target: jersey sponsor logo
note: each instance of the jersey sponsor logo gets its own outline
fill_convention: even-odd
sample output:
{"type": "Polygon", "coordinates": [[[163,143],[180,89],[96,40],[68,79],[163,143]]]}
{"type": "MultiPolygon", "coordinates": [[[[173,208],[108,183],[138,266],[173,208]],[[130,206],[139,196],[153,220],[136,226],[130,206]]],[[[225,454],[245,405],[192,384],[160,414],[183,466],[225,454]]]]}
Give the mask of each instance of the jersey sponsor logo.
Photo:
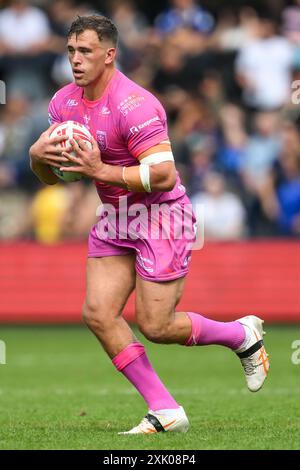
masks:
{"type": "Polygon", "coordinates": [[[104,106],[103,106],[100,113],[102,115],[109,115],[111,113],[108,107],[104,106]]]}
{"type": "Polygon", "coordinates": [[[125,99],[119,103],[118,107],[117,107],[124,116],[128,115],[128,113],[141,106],[141,104],[145,99],[145,97],[133,94],[132,94],[125,99]]]}
{"type": "Polygon", "coordinates": [[[135,135],[134,134],[139,132],[139,131],[138,127],[134,126],[130,128],[130,129],[131,134],[135,135]]]}
{"type": "Polygon", "coordinates": [[[101,150],[103,151],[107,149],[107,135],[105,131],[97,130],[96,133],[97,141],[101,150]]]}
{"type": "Polygon", "coordinates": [[[139,130],[140,129],[144,129],[143,128],[148,126],[152,123],[159,120],[159,118],[160,117],[156,116],[152,118],[143,123],[138,125],[139,130]]]}
{"type": "Polygon", "coordinates": [[[131,127],[130,130],[131,134],[133,134],[137,133],[144,128],[148,126],[152,123],[159,120],[159,117],[157,116],[154,117],[148,120],[143,123],[139,124],[136,126],[131,127]]]}
{"type": "Polygon", "coordinates": [[[66,106],[70,107],[77,106],[78,106],[79,103],[74,99],[69,99],[66,104],[66,106]]]}

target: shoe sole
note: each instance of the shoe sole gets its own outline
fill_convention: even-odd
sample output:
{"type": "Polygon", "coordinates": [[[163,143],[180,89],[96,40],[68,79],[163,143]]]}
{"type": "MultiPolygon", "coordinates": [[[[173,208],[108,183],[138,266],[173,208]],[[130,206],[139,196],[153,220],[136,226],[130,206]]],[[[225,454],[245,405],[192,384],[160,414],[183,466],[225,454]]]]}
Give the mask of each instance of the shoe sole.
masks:
{"type": "Polygon", "coordinates": [[[178,422],[172,427],[168,428],[170,429],[165,428],[163,429],[165,430],[160,432],[149,429],[149,432],[139,432],[133,433],[129,431],[122,432],[118,432],[118,435],[139,435],[160,434],[164,434],[165,432],[180,433],[187,433],[189,429],[189,422],[187,418],[184,421],[178,422]]]}

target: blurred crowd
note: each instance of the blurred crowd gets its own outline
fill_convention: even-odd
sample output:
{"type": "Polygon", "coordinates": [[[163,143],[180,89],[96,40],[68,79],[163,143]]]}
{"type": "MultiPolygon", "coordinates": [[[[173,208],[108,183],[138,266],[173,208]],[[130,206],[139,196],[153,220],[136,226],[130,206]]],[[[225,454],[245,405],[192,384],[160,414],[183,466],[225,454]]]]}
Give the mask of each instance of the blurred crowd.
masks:
{"type": "Polygon", "coordinates": [[[206,239],[233,240],[249,237],[283,236],[298,237],[300,232],[300,1],[260,1],[258,7],[252,2],[170,0],[153,7],[154,14],[150,15],[139,0],[116,0],[85,3],[72,0],[35,1],[14,0],[0,3],[0,78],[6,85],[6,104],[0,104],[0,239],[35,239],[44,243],[84,239],[95,219],[99,201],[92,185],[89,181],[43,187],[29,169],[28,148],[48,126],[47,106],[51,97],[57,89],[73,80],[66,53],[66,33],[75,16],[98,12],[112,17],[120,33],[120,47],[117,67],[138,83],[151,91],[160,99],[168,114],[170,136],[178,170],[196,209],[204,207],[206,239]]]}

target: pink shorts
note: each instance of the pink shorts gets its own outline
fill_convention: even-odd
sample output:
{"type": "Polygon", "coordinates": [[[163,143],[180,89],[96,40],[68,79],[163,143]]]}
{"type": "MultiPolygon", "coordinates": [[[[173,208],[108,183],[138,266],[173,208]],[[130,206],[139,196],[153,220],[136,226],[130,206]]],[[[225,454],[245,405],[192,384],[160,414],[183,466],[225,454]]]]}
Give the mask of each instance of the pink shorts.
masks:
{"type": "Polygon", "coordinates": [[[196,220],[188,197],[184,195],[178,200],[148,207],[138,204],[133,205],[121,213],[116,211],[112,205],[104,205],[98,221],[91,230],[89,237],[89,243],[88,257],[92,258],[136,254],[136,271],[143,279],[157,282],[173,280],[186,275],[191,259],[191,251],[195,240],[196,226],[196,220]]]}

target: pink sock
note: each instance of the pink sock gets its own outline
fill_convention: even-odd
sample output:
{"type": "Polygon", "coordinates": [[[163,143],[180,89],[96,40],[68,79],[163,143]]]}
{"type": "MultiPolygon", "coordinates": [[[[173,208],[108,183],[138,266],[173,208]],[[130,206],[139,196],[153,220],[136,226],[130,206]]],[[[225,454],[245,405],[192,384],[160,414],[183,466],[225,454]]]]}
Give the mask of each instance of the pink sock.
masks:
{"type": "Polygon", "coordinates": [[[116,356],[114,357],[112,361],[116,368],[124,374],[126,378],[130,381],[142,396],[148,405],[149,409],[153,410],[153,411],[161,409],[177,409],[179,406],[162,383],[150,363],[146,355],[144,347],[142,344],[136,342],[130,344],[116,356]]]}
{"type": "Polygon", "coordinates": [[[186,342],[186,346],[201,345],[208,345],[213,344],[222,345],[234,350],[239,348],[244,342],[246,334],[243,325],[236,321],[223,323],[208,319],[199,314],[188,312],[186,312],[192,323],[192,330],[191,335],[186,342]]]}

